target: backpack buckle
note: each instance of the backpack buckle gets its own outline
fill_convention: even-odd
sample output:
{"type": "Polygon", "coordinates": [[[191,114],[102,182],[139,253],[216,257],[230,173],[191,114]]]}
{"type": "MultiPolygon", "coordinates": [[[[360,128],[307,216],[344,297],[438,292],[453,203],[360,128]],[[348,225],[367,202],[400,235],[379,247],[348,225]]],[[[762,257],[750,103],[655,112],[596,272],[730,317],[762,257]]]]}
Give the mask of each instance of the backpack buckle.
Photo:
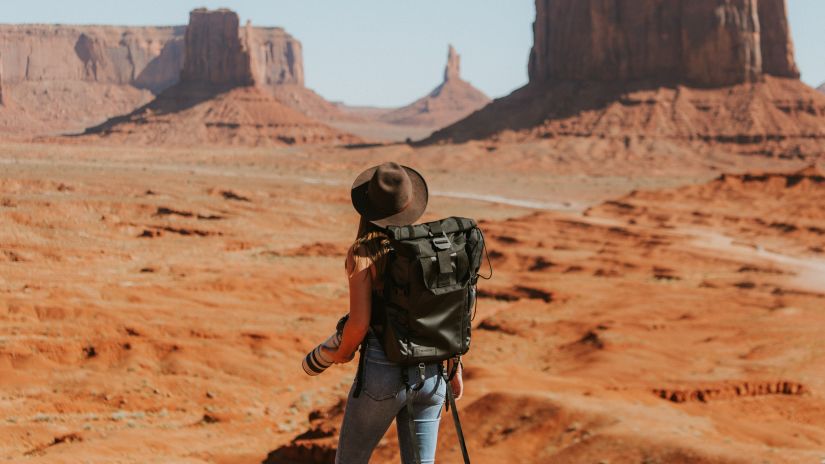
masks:
{"type": "Polygon", "coordinates": [[[450,249],[452,245],[449,239],[443,231],[441,236],[437,236],[432,239],[432,242],[435,247],[440,250],[446,250],[450,249]]]}

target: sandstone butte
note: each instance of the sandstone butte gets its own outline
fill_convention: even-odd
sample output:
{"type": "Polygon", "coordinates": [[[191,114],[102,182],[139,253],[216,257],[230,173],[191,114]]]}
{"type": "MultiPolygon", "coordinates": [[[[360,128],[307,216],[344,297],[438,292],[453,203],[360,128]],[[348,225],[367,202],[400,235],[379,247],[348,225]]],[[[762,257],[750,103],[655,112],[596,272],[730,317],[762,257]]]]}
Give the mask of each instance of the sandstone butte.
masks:
{"type": "MultiPolygon", "coordinates": [[[[241,30],[237,14],[226,9],[214,10],[198,9],[191,12],[184,40],[185,53],[179,82],[161,93],[150,103],[124,116],[118,116],[85,131],[84,136],[101,137],[114,142],[121,142],[175,145],[205,144],[238,145],[343,144],[360,142],[358,138],[335,130],[285,105],[271,95],[265,87],[281,77],[272,73],[276,68],[269,59],[254,51],[256,31],[249,24],[241,30]]],[[[296,81],[303,75],[295,71],[296,81]]],[[[297,47],[286,56],[299,52],[297,47]]]]}
{"type": "Polygon", "coordinates": [[[381,120],[392,124],[437,127],[444,127],[457,121],[488,104],[491,100],[486,95],[466,81],[462,79],[460,71],[460,56],[451,44],[448,49],[448,58],[443,82],[426,96],[404,107],[389,112],[380,116],[381,120]]]}
{"type": "Polygon", "coordinates": [[[813,156],[822,153],[825,140],[825,97],[799,81],[784,0],[743,0],[720,5],[714,0],[700,0],[688,2],[660,2],[652,0],[618,0],[610,3],[597,0],[537,0],[533,44],[528,67],[530,83],[464,120],[435,133],[427,142],[449,141],[458,142],[484,138],[505,139],[551,138],[558,136],[589,137],[593,136],[625,139],[662,138],[723,144],[733,151],[787,155],[789,151],[813,156]]]}
{"type": "MultiPolygon", "coordinates": [[[[4,99],[19,102],[19,108],[13,112],[7,108],[0,114],[0,132],[24,134],[53,133],[80,131],[114,116],[127,113],[151,101],[154,96],[178,83],[183,66],[186,26],[151,27],[38,25],[0,25],[0,65],[3,69],[2,79],[4,99]]],[[[304,89],[303,61],[301,44],[281,28],[246,27],[245,33],[248,38],[250,60],[263,86],[270,90],[278,86],[291,86],[304,89]]]]}

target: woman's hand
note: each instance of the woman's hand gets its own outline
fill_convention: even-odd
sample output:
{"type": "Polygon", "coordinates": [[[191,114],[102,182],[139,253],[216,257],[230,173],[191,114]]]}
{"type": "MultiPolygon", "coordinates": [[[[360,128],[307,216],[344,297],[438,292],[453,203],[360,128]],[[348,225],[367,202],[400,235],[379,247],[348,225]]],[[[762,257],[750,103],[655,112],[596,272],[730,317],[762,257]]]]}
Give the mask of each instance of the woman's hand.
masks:
{"type": "Polygon", "coordinates": [[[339,349],[331,350],[326,347],[322,347],[322,350],[326,352],[327,356],[336,364],[345,364],[353,360],[355,355],[354,350],[352,353],[348,354],[339,349]]]}
{"type": "Polygon", "coordinates": [[[463,395],[463,390],[464,390],[462,374],[463,369],[460,363],[455,374],[451,380],[449,386],[452,390],[453,396],[457,402],[463,395]]]}

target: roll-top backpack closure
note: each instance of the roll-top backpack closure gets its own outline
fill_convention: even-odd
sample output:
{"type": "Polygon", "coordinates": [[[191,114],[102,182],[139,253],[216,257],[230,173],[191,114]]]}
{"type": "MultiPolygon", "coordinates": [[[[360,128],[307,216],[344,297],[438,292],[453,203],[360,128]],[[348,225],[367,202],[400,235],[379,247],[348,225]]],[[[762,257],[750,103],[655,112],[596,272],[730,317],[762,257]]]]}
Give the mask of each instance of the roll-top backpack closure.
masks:
{"type": "Polygon", "coordinates": [[[391,239],[399,241],[425,238],[436,234],[432,227],[440,228],[440,232],[450,234],[469,231],[477,227],[476,223],[473,219],[457,217],[452,217],[441,220],[423,224],[403,226],[390,226],[386,229],[391,239]]]}
{"type": "MultiPolygon", "coordinates": [[[[423,224],[397,227],[393,226],[387,228],[388,235],[394,243],[394,247],[399,254],[412,258],[421,257],[421,266],[428,289],[442,289],[457,285],[471,272],[473,257],[469,256],[467,249],[468,241],[467,233],[477,229],[476,221],[468,218],[451,217],[441,220],[423,224]]],[[[473,240],[480,240],[480,234],[473,236],[473,240]]]]}

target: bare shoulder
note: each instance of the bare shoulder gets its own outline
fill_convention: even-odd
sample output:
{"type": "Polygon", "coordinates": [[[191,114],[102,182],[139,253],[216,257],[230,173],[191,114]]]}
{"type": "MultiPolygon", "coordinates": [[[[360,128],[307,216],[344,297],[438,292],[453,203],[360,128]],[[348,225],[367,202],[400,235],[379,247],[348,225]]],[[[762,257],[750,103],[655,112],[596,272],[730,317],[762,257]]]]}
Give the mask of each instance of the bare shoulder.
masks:
{"type": "Polygon", "coordinates": [[[345,263],[348,276],[351,278],[365,271],[369,270],[372,275],[373,262],[368,253],[368,251],[364,245],[359,244],[349,248],[345,263]]]}

